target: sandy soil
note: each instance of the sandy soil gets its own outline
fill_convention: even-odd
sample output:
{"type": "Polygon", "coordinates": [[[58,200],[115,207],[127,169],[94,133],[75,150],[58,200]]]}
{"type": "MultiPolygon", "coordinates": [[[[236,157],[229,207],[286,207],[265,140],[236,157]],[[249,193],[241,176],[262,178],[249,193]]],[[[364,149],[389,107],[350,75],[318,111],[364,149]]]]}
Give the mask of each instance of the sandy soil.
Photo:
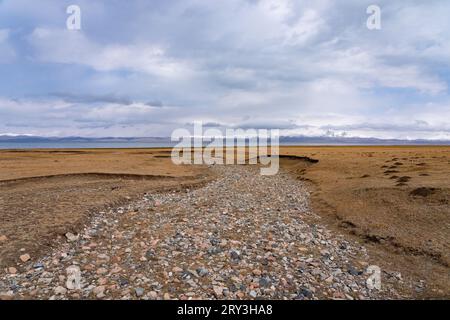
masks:
{"type": "MultiPolygon", "coordinates": [[[[316,160],[282,158],[282,165],[291,171],[299,179],[309,182],[313,210],[321,216],[321,222],[351,238],[363,242],[377,261],[386,261],[381,267],[400,270],[403,277],[417,281],[422,279],[426,282],[425,290],[404,293],[412,297],[450,297],[449,263],[450,241],[449,195],[450,185],[450,147],[282,147],[281,154],[305,157],[316,160]]],[[[9,266],[18,260],[22,248],[34,257],[43,254],[54,240],[69,231],[77,232],[93,211],[127,202],[147,192],[167,188],[185,188],[204,183],[213,178],[207,168],[199,166],[176,166],[171,163],[169,149],[80,150],[0,151],[0,238],[0,256],[0,267],[9,266]]]]}
{"type": "Polygon", "coordinates": [[[300,179],[309,181],[312,189],[312,203],[314,211],[322,216],[323,220],[336,229],[360,240],[371,250],[371,255],[385,262],[384,267],[394,267],[402,271],[403,276],[418,279],[424,279],[428,284],[426,291],[411,292],[410,295],[418,297],[450,297],[450,169],[450,147],[419,147],[283,147],[280,154],[304,156],[319,160],[316,164],[291,165],[291,169],[300,179]]]}

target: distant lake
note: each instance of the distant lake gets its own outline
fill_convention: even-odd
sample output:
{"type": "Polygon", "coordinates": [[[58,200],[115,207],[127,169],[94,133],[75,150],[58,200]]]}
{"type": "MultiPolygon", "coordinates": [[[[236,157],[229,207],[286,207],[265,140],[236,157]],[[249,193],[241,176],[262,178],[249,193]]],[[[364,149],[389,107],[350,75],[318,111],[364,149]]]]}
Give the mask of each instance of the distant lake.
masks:
{"type": "MultiPolygon", "coordinates": [[[[13,142],[0,142],[0,149],[74,149],[97,148],[101,148],[105,149],[112,148],[171,148],[175,146],[177,142],[99,142],[91,141],[93,142],[79,141],[80,142],[73,141],[55,142],[51,141],[31,142],[19,142],[15,141],[13,142]]],[[[321,143],[303,143],[281,142],[279,143],[286,146],[290,145],[321,145],[321,143]]],[[[209,143],[205,143],[206,146],[209,143]]]]}
{"type": "Polygon", "coordinates": [[[0,149],[72,149],[95,148],[144,148],[173,147],[176,143],[164,142],[74,142],[70,141],[60,142],[44,142],[0,142],[0,149]]]}

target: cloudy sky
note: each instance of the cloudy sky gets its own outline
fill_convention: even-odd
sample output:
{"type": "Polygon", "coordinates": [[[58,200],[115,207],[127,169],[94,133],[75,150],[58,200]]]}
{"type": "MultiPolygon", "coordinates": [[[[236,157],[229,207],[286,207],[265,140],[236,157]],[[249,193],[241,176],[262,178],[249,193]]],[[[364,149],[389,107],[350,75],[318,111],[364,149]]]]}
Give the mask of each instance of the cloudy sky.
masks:
{"type": "Polygon", "coordinates": [[[29,134],[53,136],[168,136],[176,128],[188,126],[195,121],[203,121],[208,126],[252,128],[280,128],[283,134],[360,136],[364,137],[450,139],[450,2],[427,0],[345,0],[228,0],[224,1],[202,0],[159,1],[87,0],[0,0],[0,134],[29,134]],[[381,9],[381,30],[370,30],[366,27],[367,7],[376,3],[381,9]],[[67,6],[75,4],[81,8],[81,30],[67,30],[67,6]]]}

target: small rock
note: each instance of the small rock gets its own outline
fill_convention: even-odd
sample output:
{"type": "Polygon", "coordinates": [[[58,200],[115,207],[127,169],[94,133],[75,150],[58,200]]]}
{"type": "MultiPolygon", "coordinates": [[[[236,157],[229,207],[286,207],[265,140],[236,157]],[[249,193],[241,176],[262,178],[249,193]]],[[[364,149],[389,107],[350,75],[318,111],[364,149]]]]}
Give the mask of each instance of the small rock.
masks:
{"type": "Polygon", "coordinates": [[[352,275],[352,276],[356,276],[362,273],[363,272],[360,272],[354,267],[350,265],[349,265],[347,269],[348,273],[352,275]]]}
{"type": "Polygon", "coordinates": [[[69,243],[70,242],[74,242],[78,240],[79,239],[79,235],[74,235],[73,233],[67,232],[65,235],[69,243]]]}
{"type": "Polygon", "coordinates": [[[197,274],[201,277],[205,277],[204,276],[208,275],[209,271],[207,269],[203,268],[199,268],[196,270],[197,274]]]}
{"type": "Polygon", "coordinates": [[[255,269],[251,272],[256,276],[260,276],[262,273],[259,269],[255,269]]]}
{"type": "Polygon", "coordinates": [[[54,290],[54,293],[57,295],[62,295],[66,294],[67,290],[67,289],[61,286],[57,286],[54,290]]]}
{"type": "Polygon", "coordinates": [[[99,258],[97,259],[109,261],[110,259],[110,257],[108,255],[104,254],[99,254],[97,257],[99,258]]]}
{"type": "Polygon", "coordinates": [[[38,278],[38,283],[41,284],[48,286],[53,280],[53,278],[51,277],[43,277],[45,276],[38,278]]]}
{"type": "Polygon", "coordinates": [[[157,258],[156,254],[155,253],[152,249],[150,249],[146,251],[145,256],[147,259],[152,260],[156,260],[157,258]]]}
{"type": "Polygon", "coordinates": [[[14,267],[9,267],[8,270],[9,273],[12,274],[16,274],[17,273],[17,269],[14,267]]]}
{"type": "Polygon", "coordinates": [[[120,276],[118,283],[119,281],[119,285],[122,287],[127,286],[129,283],[128,279],[121,277],[120,276]]]}
{"type": "Polygon", "coordinates": [[[256,298],[257,296],[257,294],[255,290],[251,290],[249,294],[252,298],[256,298]]]}
{"type": "Polygon", "coordinates": [[[222,297],[224,288],[220,286],[213,286],[213,290],[217,298],[218,298],[222,297]]]}
{"type": "Polygon", "coordinates": [[[117,266],[115,267],[111,270],[112,275],[113,274],[115,274],[120,272],[121,270],[122,272],[122,268],[121,268],[118,266],[117,266]]]}
{"type": "Polygon", "coordinates": [[[23,262],[26,262],[31,259],[30,255],[28,254],[24,254],[20,256],[20,260],[23,262]]]}
{"type": "Polygon", "coordinates": [[[240,252],[236,250],[232,250],[231,249],[230,254],[231,259],[236,261],[241,259],[240,254],[240,252]]]}
{"type": "Polygon", "coordinates": [[[105,274],[109,271],[105,268],[100,268],[95,272],[100,275],[105,274]]]}
{"type": "Polygon", "coordinates": [[[1,235],[0,238],[0,242],[4,242],[8,240],[8,239],[5,235],[1,235]]]}
{"type": "Polygon", "coordinates": [[[137,288],[135,288],[135,293],[137,297],[141,297],[144,293],[145,290],[143,288],[139,287],[137,288]]]}
{"type": "Polygon", "coordinates": [[[183,271],[183,269],[178,267],[174,267],[172,270],[173,272],[178,273],[183,271]]]}
{"type": "Polygon", "coordinates": [[[303,287],[301,288],[300,288],[299,292],[299,296],[303,298],[309,298],[309,299],[313,297],[313,295],[311,291],[308,289],[303,287]]]}
{"type": "Polygon", "coordinates": [[[103,294],[106,288],[105,286],[98,286],[94,288],[93,291],[93,292],[96,296],[100,294],[103,294]]]}
{"type": "Polygon", "coordinates": [[[261,287],[269,287],[271,283],[270,279],[268,278],[261,278],[259,281],[260,288],[261,287]]]}

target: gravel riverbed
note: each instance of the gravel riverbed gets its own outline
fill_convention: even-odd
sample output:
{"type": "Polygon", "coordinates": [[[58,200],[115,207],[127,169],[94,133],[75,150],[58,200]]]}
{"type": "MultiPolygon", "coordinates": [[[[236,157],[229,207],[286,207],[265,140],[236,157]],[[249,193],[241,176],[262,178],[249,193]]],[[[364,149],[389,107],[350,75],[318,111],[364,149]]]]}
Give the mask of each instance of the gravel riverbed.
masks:
{"type": "Polygon", "coordinates": [[[283,171],[274,176],[261,176],[256,166],[216,166],[210,169],[215,171],[219,178],[202,187],[183,191],[147,194],[140,200],[123,207],[96,213],[88,224],[78,235],[68,234],[45,256],[39,259],[26,256],[26,252],[18,252],[24,262],[0,271],[0,298],[5,299],[263,299],[362,299],[401,298],[392,285],[402,280],[399,273],[381,271],[382,290],[368,289],[367,280],[370,275],[366,268],[373,263],[362,245],[346,240],[341,236],[312,221],[315,216],[308,206],[308,191],[300,181],[283,171]]]}

